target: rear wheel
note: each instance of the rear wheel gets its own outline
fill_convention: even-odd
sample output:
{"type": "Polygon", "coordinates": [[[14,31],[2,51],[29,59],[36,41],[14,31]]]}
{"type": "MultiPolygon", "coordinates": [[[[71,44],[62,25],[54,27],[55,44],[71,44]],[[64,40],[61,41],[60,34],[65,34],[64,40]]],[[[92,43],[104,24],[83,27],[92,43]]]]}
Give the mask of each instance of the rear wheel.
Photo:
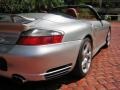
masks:
{"type": "Polygon", "coordinates": [[[76,65],[73,71],[73,74],[77,77],[83,77],[87,74],[89,70],[91,65],[92,53],[92,49],[91,40],[88,38],[84,39],[84,40],[80,49],[77,61],[76,65]]]}

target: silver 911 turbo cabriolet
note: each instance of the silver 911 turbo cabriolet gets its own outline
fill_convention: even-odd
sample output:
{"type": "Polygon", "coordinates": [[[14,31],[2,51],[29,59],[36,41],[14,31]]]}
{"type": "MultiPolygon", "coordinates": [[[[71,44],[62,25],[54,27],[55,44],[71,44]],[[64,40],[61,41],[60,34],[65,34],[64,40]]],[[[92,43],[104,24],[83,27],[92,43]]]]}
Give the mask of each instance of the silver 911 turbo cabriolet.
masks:
{"type": "Polygon", "coordinates": [[[111,28],[110,23],[109,23],[101,18],[101,17],[92,6],[86,5],[72,5],[70,6],[64,6],[51,9],[48,12],[44,13],[33,13],[11,14],[1,14],[0,17],[0,75],[6,77],[15,79],[23,82],[26,81],[30,81],[47,80],[62,76],[70,72],[76,77],[84,77],[88,72],[90,68],[91,64],[91,60],[92,58],[102,46],[107,47],[110,45],[111,33],[111,28]]]}

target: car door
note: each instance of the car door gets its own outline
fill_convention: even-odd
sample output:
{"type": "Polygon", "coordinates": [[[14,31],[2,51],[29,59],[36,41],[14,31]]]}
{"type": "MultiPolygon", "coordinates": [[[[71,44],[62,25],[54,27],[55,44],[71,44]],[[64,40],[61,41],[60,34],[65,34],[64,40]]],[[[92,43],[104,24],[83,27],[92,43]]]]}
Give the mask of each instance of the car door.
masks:
{"type": "Polygon", "coordinates": [[[95,43],[95,47],[99,47],[98,48],[102,46],[104,44],[105,38],[105,29],[102,21],[98,20],[94,21],[91,21],[92,25],[93,33],[94,33],[95,43]]]}

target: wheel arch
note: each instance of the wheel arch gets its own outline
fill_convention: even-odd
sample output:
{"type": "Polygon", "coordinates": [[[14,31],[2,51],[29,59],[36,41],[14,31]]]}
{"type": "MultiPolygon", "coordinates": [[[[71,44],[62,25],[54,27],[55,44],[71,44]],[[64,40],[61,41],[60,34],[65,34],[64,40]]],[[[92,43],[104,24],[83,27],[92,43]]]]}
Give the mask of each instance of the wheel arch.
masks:
{"type": "Polygon", "coordinates": [[[91,35],[89,34],[85,36],[84,39],[87,38],[89,38],[91,41],[91,45],[93,50],[93,39],[91,35]]]}
{"type": "MultiPolygon", "coordinates": [[[[75,63],[73,68],[71,72],[71,74],[74,74],[77,71],[78,68],[77,65],[79,60],[78,58],[79,58],[79,54],[81,50],[81,47],[80,46],[79,53],[78,53],[78,56],[75,63]]],[[[92,36],[90,34],[88,34],[83,38],[83,42],[85,39],[90,39],[92,48],[93,47],[93,39],[92,36]]],[[[93,49],[93,48],[92,49],[93,49]]],[[[81,55],[80,55],[81,56],[81,55]]]]}

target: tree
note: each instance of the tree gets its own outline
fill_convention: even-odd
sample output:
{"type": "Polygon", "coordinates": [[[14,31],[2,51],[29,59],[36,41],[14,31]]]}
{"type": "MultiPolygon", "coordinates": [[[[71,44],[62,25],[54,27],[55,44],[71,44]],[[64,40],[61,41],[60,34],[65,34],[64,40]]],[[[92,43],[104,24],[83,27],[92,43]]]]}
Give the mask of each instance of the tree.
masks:
{"type": "Polygon", "coordinates": [[[47,6],[49,8],[59,6],[64,4],[64,0],[0,0],[0,12],[2,13],[6,12],[9,13],[24,12],[39,12],[41,8],[41,6],[47,6]]]}
{"type": "Polygon", "coordinates": [[[102,4],[103,0],[99,0],[99,7],[102,8],[102,4]]]}
{"type": "Polygon", "coordinates": [[[64,0],[67,5],[77,5],[81,4],[86,0],[64,0]]]}

